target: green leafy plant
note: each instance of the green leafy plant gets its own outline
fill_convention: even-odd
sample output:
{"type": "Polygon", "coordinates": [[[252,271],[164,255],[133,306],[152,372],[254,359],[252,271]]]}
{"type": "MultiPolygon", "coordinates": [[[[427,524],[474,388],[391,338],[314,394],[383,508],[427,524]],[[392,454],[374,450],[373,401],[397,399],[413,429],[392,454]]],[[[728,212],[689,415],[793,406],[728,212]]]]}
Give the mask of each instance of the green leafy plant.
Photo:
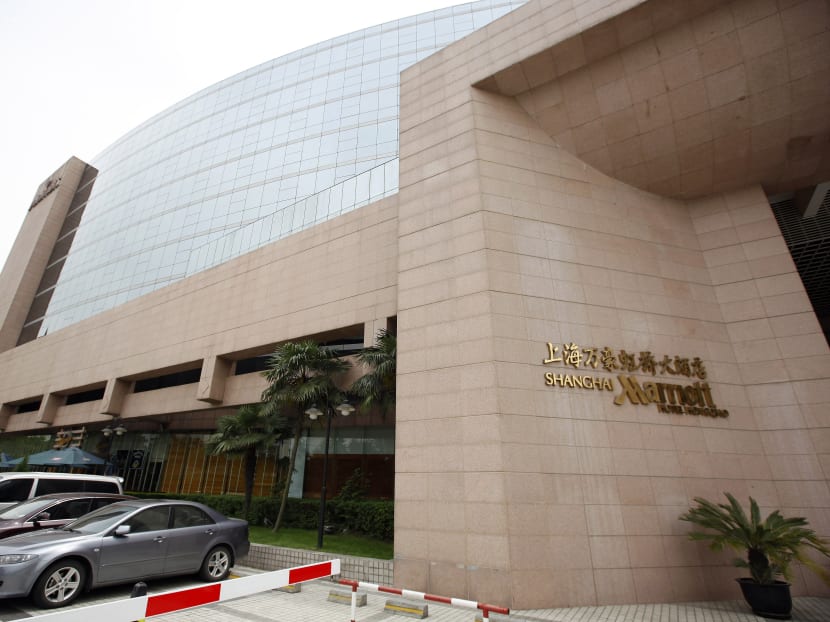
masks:
{"type": "Polygon", "coordinates": [[[807,554],[811,549],[825,556],[830,556],[830,548],[808,525],[807,519],[800,517],[784,518],[777,509],[762,520],[757,502],[750,496],[750,510],[748,515],[732,494],[725,493],[729,503],[716,504],[697,496],[694,500],[697,505],[679,517],[679,518],[707,531],[691,531],[689,537],[693,540],[709,541],[710,550],[721,551],[726,547],[746,553],[746,559],[736,558],[732,563],[737,567],[748,568],[752,579],[761,584],[772,584],[779,575],[790,581],[791,575],[790,564],[796,559],[814,572],[826,582],[830,584],[830,573],[807,554]]]}
{"type": "Polygon", "coordinates": [[[362,410],[368,410],[376,405],[384,415],[394,409],[396,397],[396,335],[383,328],[377,333],[374,345],[360,351],[357,356],[358,360],[368,371],[352,384],[351,391],[362,399],[362,410]]]}
{"type": "Polygon", "coordinates": [[[344,483],[335,499],[343,501],[361,501],[366,499],[369,488],[369,483],[368,479],[360,468],[356,468],[348,480],[344,483]]]}
{"type": "MultiPolygon", "coordinates": [[[[353,535],[361,535],[369,538],[392,543],[394,532],[394,502],[390,500],[374,501],[344,501],[334,498],[327,504],[326,521],[340,525],[343,529],[353,535]]],[[[228,494],[224,495],[182,494],[129,491],[131,495],[144,498],[160,498],[183,499],[205,503],[227,516],[245,517],[244,499],[242,495],[228,494]]],[[[315,499],[303,499],[289,498],[284,515],[284,526],[311,531],[316,538],[316,533],[319,507],[319,501],[315,499]]],[[[249,523],[253,526],[271,526],[274,518],[274,505],[272,497],[253,497],[247,515],[249,523]]]]}
{"type": "Polygon", "coordinates": [[[289,430],[287,422],[275,412],[266,413],[261,404],[248,404],[239,408],[236,414],[222,417],[217,421],[217,432],[211,435],[205,442],[207,454],[216,455],[243,456],[245,489],[243,514],[247,517],[250,507],[259,451],[265,451],[279,439],[287,435],[289,430]]]}

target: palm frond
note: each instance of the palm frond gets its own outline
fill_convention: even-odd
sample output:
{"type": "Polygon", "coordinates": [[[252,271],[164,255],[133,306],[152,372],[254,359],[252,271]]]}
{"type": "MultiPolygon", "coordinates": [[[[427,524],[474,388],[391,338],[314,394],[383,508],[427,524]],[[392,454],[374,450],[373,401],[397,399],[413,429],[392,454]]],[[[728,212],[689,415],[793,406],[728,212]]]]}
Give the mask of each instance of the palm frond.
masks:
{"type": "Polygon", "coordinates": [[[778,575],[790,579],[792,561],[796,560],[804,564],[824,580],[830,584],[830,573],[807,554],[811,550],[830,558],[830,547],[808,527],[806,519],[802,517],[784,518],[777,509],[763,519],[757,501],[751,497],[749,516],[732,494],[725,493],[728,503],[715,504],[705,499],[697,497],[693,500],[697,505],[678,518],[703,529],[690,531],[689,537],[694,540],[708,541],[712,550],[719,551],[726,547],[745,552],[746,559],[736,559],[733,565],[748,568],[753,579],[761,583],[772,583],[778,575]]]}
{"type": "Polygon", "coordinates": [[[266,412],[260,404],[249,404],[239,408],[236,414],[222,417],[217,420],[217,432],[210,436],[205,443],[207,453],[212,455],[231,454],[242,454],[251,448],[259,450],[275,443],[281,438],[289,434],[289,429],[286,419],[274,410],[266,412]]]}
{"type": "Polygon", "coordinates": [[[349,369],[349,363],[337,357],[329,350],[312,341],[306,341],[285,343],[278,347],[268,361],[268,368],[263,372],[268,384],[261,397],[264,402],[275,404],[292,405],[303,409],[313,401],[322,401],[326,396],[338,392],[335,381],[338,376],[349,369]]]}
{"type": "Polygon", "coordinates": [[[377,404],[385,412],[395,405],[396,373],[396,337],[392,334],[385,330],[380,330],[377,335],[374,346],[364,348],[357,356],[362,365],[370,370],[353,383],[351,390],[354,394],[361,398],[363,407],[367,409],[377,404]]]}

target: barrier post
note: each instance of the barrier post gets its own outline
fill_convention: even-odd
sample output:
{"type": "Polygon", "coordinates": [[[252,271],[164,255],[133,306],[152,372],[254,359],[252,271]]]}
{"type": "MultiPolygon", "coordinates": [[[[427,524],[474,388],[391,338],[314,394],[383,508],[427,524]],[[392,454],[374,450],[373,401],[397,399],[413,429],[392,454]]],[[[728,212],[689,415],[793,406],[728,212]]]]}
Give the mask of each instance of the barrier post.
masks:
{"type": "Polygon", "coordinates": [[[347,585],[351,587],[351,622],[356,622],[357,594],[357,590],[359,585],[358,581],[344,579],[337,582],[342,585],[347,585]]]}
{"type": "MultiPolygon", "coordinates": [[[[337,582],[342,585],[351,585],[353,593],[353,602],[355,602],[357,588],[361,587],[371,592],[380,593],[395,594],[406,599],[432,601],[455,607],[482,610],[482,622],[489,622],[489,613],[495,613],[505,615],[511,614],[509,608],[502,607],[463,599],[453,598],[423,593],[405,589],[385,586],[364,582],[342,579],[337,582]]],[[[353,608],[352,622],[355,622],[353,608]]]]}
{"type": "Polygon", "coordinates": [[[356,622],[356,609],[357,587],[357,582],[352,582],[351,586],[352,590],[351,599],[351,622],[356,622]]]}
{"type": "MultiPolygon", "coordinates": [[[[134,598],[147,596],[147,592],[148,590],[146,582],[137,582],[133,587],[131,593],[130,598],[134,598]]],[[[134,622],[145,622],[145,618],[141,618],[134,622]]]]}

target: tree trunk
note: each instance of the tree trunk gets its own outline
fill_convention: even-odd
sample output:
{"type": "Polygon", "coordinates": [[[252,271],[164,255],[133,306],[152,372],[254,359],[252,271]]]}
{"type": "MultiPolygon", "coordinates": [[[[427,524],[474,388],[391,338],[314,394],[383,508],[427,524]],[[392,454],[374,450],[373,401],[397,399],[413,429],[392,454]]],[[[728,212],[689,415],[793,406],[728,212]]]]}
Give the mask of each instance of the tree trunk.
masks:
{"type": "Polygon", "coordinates": [[[257,454],[256,447],[251,447],[246,450],[244,461],[244,502],[243,515],[248,521],[257,461],[257,454]]]}
{"type": "Polygon", "coordinates": [[[284,515],[295,465],[299,442],[301,438],[303,423],[302,415],[297,417],[295,428],[295,432],[290,454],[288,469],[286,480],[283,490],[278,514],[273,527],[273,531],[277,531],[281,524],[284,515]]]}

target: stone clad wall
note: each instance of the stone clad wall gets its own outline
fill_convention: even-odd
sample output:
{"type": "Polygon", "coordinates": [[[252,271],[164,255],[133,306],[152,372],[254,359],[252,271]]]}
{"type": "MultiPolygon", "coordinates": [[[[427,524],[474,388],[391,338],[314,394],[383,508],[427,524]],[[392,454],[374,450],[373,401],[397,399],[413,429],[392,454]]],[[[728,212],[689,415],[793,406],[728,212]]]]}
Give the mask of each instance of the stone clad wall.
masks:
{"type": "MultiPolygon", "coordinates": [[[[598,604],[737,598],[729,555],[717,556],[687,538],[688,527],[677,519],[697,495],[717,499],[724,492],[762,495],[765,511],[779,506],[807,513],[822,533],[830,533],[824,518],[828,506],[825,455],[828,356],[814,318],[804,317],[804,293],[793,278],[792,264],[757,186],[726,191],[711,199],[692,202],[658,196],[608,177],[571,154],[514,98],[465,86],[462,75],[475,82],[491,60],[494,72],[509,64],[511,50],[538,51],[539,41],[579,20],[560,2],[530,4],[409,71],[402,85],[396,515],[395,581],[400,586],[504,603],[518,609],[598,604]],[[567,344],[626,352],[636,358],[636,371],[547,364],[549,342],[562,352],[567,344]],[[697,366],[695,374],[651,372],[640,365],[646,352],[680,370],[675,357],[697,366]],[[595,377],[610,390],[546,381],[545,372],[595,377]],[[636,379],[644,397],[634,399],[622,392],[620,376],[636,379]],[[650,396],[672,393],[663,410],[650,396]]],[[[800,575],[794,586],[795,593],[826,593],[800,575]]]]}
{"type": "MultiPolygon", "coordinates": [[[[6,404],[56,393],[71,392],[116,378],[157,375],[176,366],[194,367],[210,358],[262,348],[286,340],[394,316],[396,311],[396,252],[397,197],[393,196],[259,249],[49,335],[0,354],[0,403],[6,404]]],[[[120,414],[125,418],[145,415],[208,410],[218,405],[199,400],[198,385],[186,385],[167,390],[125,395],[120,414]]],[[[228,390],[221,405],[235,406],[257,400],[263,386],[247,383],[243,377],[227,377],[228,390]]],[[[10,415],[6,431],[22,431],[41,428],[36,421],[37,412],[10,415]]],[[[72,407],[57,407],[53,426],[72,425],[72,407]]],[[[97,421],[109,421],[109,416],[100,414],[97,421]]]]}
{"type": "MultiPolygon", "coordinates": [[[[762,188],[755,187],[727,195],[717,195],[691,203],[690,209],[735,358],[740,389],[736,388],[731,418],[739,419],[746,430],[741,438],[720,439],[731,444],[720,449],[744,448],[751,438],[753,448],[760,444],[761,451],[743,452],[738,462],[711,465],[713,474],[739,471],[747,480],[731,491],[745,498],[751,494],[766,511],[780,507],[785,515],[805,516],[820,534],[830,534],[828,471],[830,459],[830,350],[762,188]]],[[[815,574],[799,573],[794,584],[797,592],[825,593],[815,574]]]]}

